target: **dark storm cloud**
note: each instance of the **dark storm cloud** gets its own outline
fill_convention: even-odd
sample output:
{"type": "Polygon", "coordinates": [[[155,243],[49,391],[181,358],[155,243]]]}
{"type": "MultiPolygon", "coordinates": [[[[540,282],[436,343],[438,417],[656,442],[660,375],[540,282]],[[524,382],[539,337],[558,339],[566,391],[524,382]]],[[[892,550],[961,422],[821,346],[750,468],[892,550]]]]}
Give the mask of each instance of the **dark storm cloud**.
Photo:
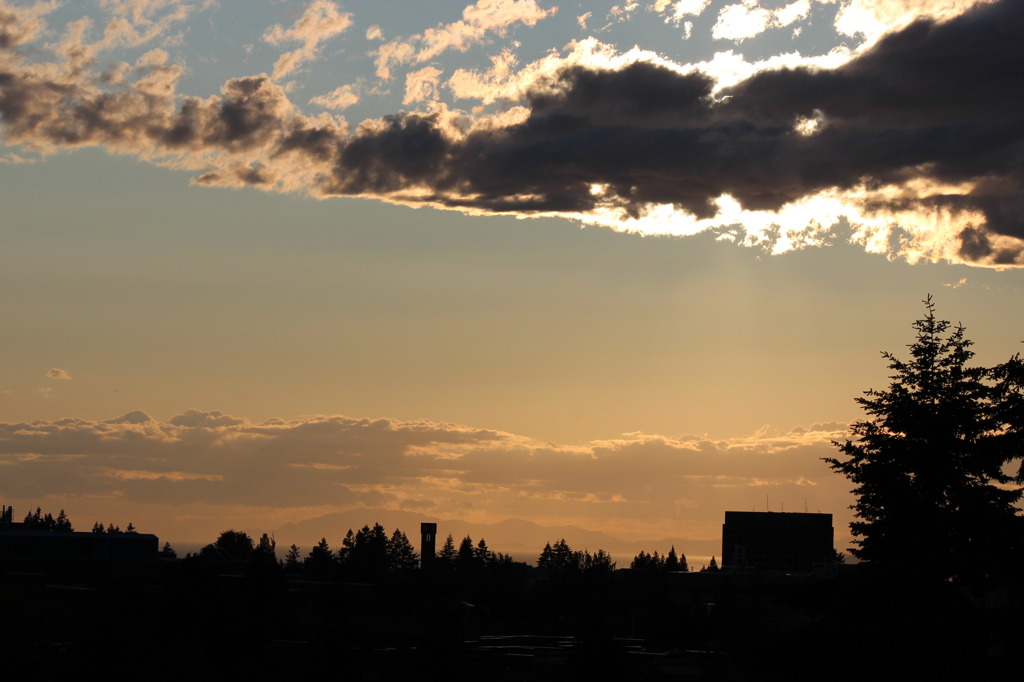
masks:
{"type": "Polygon", "coordinates": [[[352,136],[340,120],[297,113],[283,89],[265,75],[231,79],[216,97],[175,99],[173,91],[181,70],[157,60],[136,70],[140,79],[113,90],[59,65],[28,64],[20,52],[38,16],[0,14],[0,121],[5,141],[41,150],[80,145],[98,145],[201,172],[198,183],[305,192],[318,196],[352,195],[494,213],[578,215],[609,208],[634,219],[654,205],[668,204],[702,219],[718,215],[717,197],[731,194],[745,209],[773,211],[826,190],[859,189],[859,209],[876,212],[944,209],[983,215],[985,221],[963,228],[936,252],[986,264],[1024,263],[1024,110],[1024,2],[1002,2],[979,6],[948,22],[917,21],[837,69],[795,68],[761,72],[723,92],[713,94],[714,80],[701,73],[681,74],[652,62],[636,62],[616,70],[572,65],[535,81],[524,95],[529,115],[514,125],[482,125],[440,109],[432,113],[406,113],[364,122],[352,136]],[[794,127],[801,120],[817,121],[817,131],[801,135],[794,127]],[[898,198],[883,188],[901,187],[898,198]]]}
{"type": "Polygon", "coordinates": [[[591,192],[592,183],[610,183],[620,205],[633,215],[652,202],[676,203],[699,215],[708,215],[708,188],[680,186],[677,181],[700,159],[712,152],[695,126],[705,125],[711,114],[709,94],[714,83],[704,75],[681,76],[665,68],[637,62],[619,71],[592,71],[579,66],[562,70],[555,78],[537,85],[528,95],[532,115],[522,125],[472,132],[460,138],[446,133],[439,124],[440,114],[411,114],[385,118],[376,126],[362,128],[343,149],[335,170],[335,184],[324,188],[328,194],[396,193],[413,186],[432,189],[431,199],[444,205],[504,212],[580,212],[595,208],[598,199],[591,192]],[[666,155],[668,149],[688,148],[687,153],[666,155]]]}
{"type": "MultiPolygon", "coordinates": [[[[790,187],[776,186],[771,194],[781,201],[827,186],[848,187],[865,177],[879,181],[902,181],[915,176],[951,183],[978,182],[969,195],[948,197],[949,206],[976,208],[984,213],[989,231],[1024,239],[1021,192],[1024,175],[1024,3],[1004,2],[978,8],[948,23],[920,21],[882,40],[870,52],[834,71],[786,70],[760,73],[735,87],[723,111],[738,120],[781,125],[797,116],[810,116],[820,110],[828,124],[824,131],[795,145],[783,145],[784,165],[796,170],[783,176],[795,181],[790,187]]],[[[974,236],[964,240],[977,248],[981,234],[974,229],[974,236]]],[[[772,185],[766,177],[758,185],[772,185]]]]}
{"type": "MultiPolygon", "coordinates": [[[[964,229],[960,253],[968,261],[993,256],[992,233],[1024,239],[1024,105],[1024,3],[1004,2],[978,8],[949,22],[919,21],[881,41],[867,53],[835,70],[804,68],[764,71],[724,92],[723,100],[711,99],[712,80],[700,74],[681,75],[653,63],[635,63],[618,71],[568,67],[529,93],[530,117],[520,125],[454,137],[444,134],[433,117],[412,114],[386,119],[381,126],[360,131],[341,154],[329,192],[348,194],[399,192],[412,185],[430,188],[433,200],[446,205],[498,211],[584,212],[608,202],[634,217],[652,203],[671,203],[703,219],[715,215],[714,198],[729,193],[748,209],[773,210],[822,190],[929,180],[945,183],[976,182],[970,194],[920,198],[920,206],[979,210],[986,216],[985,225],[964,229]],[[822,129],[811,135],[796,134],[793,124],[800,119],[819,119],[822,129]],[[608,186],[602,194],[592,193],[593,185],[608,186]]],[[[998,262],[1022,261],[1019,252],[1005,250],[997,255],[998,262]]],[[[884,208],[881,198],[871,207],[884,208]]]]}

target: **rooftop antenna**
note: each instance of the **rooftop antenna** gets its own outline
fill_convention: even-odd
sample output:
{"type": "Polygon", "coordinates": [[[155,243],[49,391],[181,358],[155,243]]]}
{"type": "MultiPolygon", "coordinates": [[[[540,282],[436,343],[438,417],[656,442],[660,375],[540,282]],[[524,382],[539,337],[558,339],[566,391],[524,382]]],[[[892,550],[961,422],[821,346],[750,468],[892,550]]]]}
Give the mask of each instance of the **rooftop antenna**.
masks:
{"type": "Polygon", "coordinates": [[[807,499],[805,496],[804,505],[804,512],[807,513],[807,499]]]}

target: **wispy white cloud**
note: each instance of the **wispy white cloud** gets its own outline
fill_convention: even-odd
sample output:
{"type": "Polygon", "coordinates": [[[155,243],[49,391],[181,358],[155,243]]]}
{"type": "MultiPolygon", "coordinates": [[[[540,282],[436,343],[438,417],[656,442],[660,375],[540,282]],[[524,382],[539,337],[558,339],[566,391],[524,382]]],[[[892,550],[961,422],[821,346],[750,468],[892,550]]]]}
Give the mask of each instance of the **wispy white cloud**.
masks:
{"type": "Polygon", "coordinates": [[[665,21],[678,25],[683,22],[686,18],[693,16],[699,16],[710,4],[710,0],[657,0],[650,5],[650,10],[665,16],[665,21]]]}
{"type": "Polygon", "coordinates": [[[180,9],[183,5],[187,7],[193,3],[185,3],[180,0],[99,0],[100,6],[114,14],[127,17],[135,24],[145,25],[154,23],[158,13],[168,9],[180,9]]]}
{"type": "MultiPolygon", "coordinates": [[[[938,21],[946,21],[958,16],[975,6],[982,4],[991,4],[997,0],[849,0],[842,4],[836,18],[835,25],[839,32],[852,36],[860,35],[864,38],[863,49],[867,49],[886,33],[901,29],[917,19],[932,19],[938,21]]],[[[830,3],[836,0],[817,0],[830,3]]]]}
{"type": "Polygon", "coordinates": [[[360,99],[359,91],[360,87],[358,84],[347,84],[338,87],[329,93],[313,97],[309,100],[311,104],[316,104],[327,108],[341,110],[358,103],[360,99]]]}
{"type": "Polygon", "coordinates": [[[71,374],[67,371],[63,369],[56,368],[52,368],[47,372],[45,376],[50,379],[63,380],[71,380],[71,374]]]}
{"type": "Polygon", "coordinates": [[[783,26],[788,26],[797,21],[805,19],[808,15],[811,8],[811,4],[810,0],[797,0],[775,11],[774,18],[778,25],[783,26]]]}
{"type": "Polygon", "coordinates": [[[353,24],[353,14],[341,12],[335,2],[328,0],[314,0],[290,28],[285,28],[279,24],[273,26],[264,33],[263,40],[276,46],[286,42],[301,42],[302,46],[295,50],[282,54],[275,63],[272,75],[273,79],[279,79],[293,72],[303,64],[316,58],[320,44],[346,31],[353,24]]]}
{"type": "Polygon", "coordinates": [[[640,6],[640,2],[627,2],[620,5],[613,5],[608,12],[607,19],[613,22],[622,22],[627,21],[632,17],[634,13],[640,6]]]}
{"type": "Polygon", "coordinates": [[[438,85],[442,71],[436,67],[428,66],[421,69],[407,73],[406,78],[405,94],[403,100],[403,104],[408,105],[420,102],[433,102],[439,99],[438,85]]]}
{"type": "Polygon", "coordinates": [[[756,0],[746,0],[742,3],[726,6],[720,10],[716,24],[712,27],[712,37],[721,40],[741,40],[753,37],[763,32],[770,24],[772,16],[771,11],[760,7],[756,0]]]}
{"type": "Polygon", "coordinates": [[[407,63],[413,59],[416,53],[414,46],[408,42],[400,40],[393,40],[384,44],[376,51],[377,57],[375,63],[377,77],[388,81],[392,76],[392,68],[407,63]]]}
{"type": "Polygon", "coordinates": [[[422,62],[431,60],[448,50],[464,51],[485,39],[488,34],[503,35],[508,28],[516,24],[532,26],[541,20],[556,13],[557,7],[546,10],[538,6],[535,0],[478,0],[477,4],[468,6],[463,12],[463,19],[444,26],[425,30],[421,38],[421,47],[416,56],[417,61],[422,62]]]}
{"type": "Polygon", "coordinates": [[[421,63],[433,60],[448,50],[465,51],[471,47],[484,41],[491,34],[504,35],[509,28],[516,24],[532,26],[541,20],[556,13],[557,8],[545,9],[538,6],[535,0],[479,0],[476,4],[465,7],[461,20],[428,29],[407,39],[391,41],[379,48],[376,63],[376,74],[383,79],[390,78],[394,67],[411,62],[421,63]]]}
{"type": "Polygon", "coordinates": [[[183,22],[193,13],[202,8],[195,3],[172,0],[101,0],[101,6],[107,8],[114,16],[105,26],[102,39],[95,47],[105,49],[118,46],[133,47],[145,44],[166,35],[173,25],[183,22]]]}
{"type": "Polygon", "coordinates": [[[797,0],[781,8],[774,10],[761,7],[757,0],[744,0],[740,3],[727,6],[720,10],[717,21],[712,29],[712,35],[715,39],[740,41],[757,36],[770,28],[787,26],[807,16],[810,11],[810,0],[797,0]]]}
{"type": "Polygon", "coordinates": [[[485,104],[490,104],[499,99],[518,100],[529,83],[535,82],[538,72],[547,68],[548,64],[542,61],[535,64],[533,69],[516,71],[518,61],[512,50],[504,50],[500,54],[491,57],[491,68],[483,72],[469,69],[458,69],[447,82],[456,99],[472,99],[479,100],[485,104]]]}

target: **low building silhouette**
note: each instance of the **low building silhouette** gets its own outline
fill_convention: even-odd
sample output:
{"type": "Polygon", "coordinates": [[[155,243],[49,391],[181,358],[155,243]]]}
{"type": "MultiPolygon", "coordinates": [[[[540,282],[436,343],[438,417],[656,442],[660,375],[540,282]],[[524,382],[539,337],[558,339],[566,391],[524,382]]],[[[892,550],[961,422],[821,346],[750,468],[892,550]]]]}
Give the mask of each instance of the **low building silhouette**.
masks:
{"type": "Polygon", "coordinates": [[[723,529],[722,569],[732,571],[753,570],[792,573],[811,573],[819,565],[834,563],[832,515],[819,513],[752,512],[726,511],[723,529]]]}
{"type": "Polygon", "coordinates": [[[22,522],[13,522],[13,508],[5,505],[0,512],[0,559],[9,560],[87,560],[120,561],[151,560],[158,558],[159,542],[157,535],[131,532],[105,533],[45,530],[31,527],[22,522]]]}

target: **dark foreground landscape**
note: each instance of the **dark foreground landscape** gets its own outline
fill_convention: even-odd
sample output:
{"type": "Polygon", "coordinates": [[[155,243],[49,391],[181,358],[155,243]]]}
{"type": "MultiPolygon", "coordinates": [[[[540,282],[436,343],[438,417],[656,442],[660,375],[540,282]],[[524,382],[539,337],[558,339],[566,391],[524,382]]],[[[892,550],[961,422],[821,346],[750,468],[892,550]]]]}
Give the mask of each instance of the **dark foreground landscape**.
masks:
{"type": "Polygon", "coordinates": [[[298,678],[316,674],[337,679],[553,680],[576,679],[814,680],[971,678],[1012,668],[1022,635],[1020,585],[990,585],[974,592],[905,575],[883,575],[862,564],[801,575],[729,571],[676,572],[657,565],[631,569],[553,564],[540,568],[490,555],[490,561],[434,562],[427,567],[364,573],[333,564],[280,561],[257,552],[242,561],[206,552],[185,558],[119,559],[5,558],[0,565],[1,637],[4,660],[26,663],[32,680],[65,680],[96,672],[107,678],[188,679],[298,678]]]}
{"type": "Polygon", "coordinates": [[[936,319],[930,297],[907,362],[887,354],[893,383],[857,399],[869,418],[850,426],[855,439],[838,444],[839,456],[825,460],[854,485],[856,521],[851,525],[858,565],[848,565],[834,547],[830,514],[725,512],[722,560],[693,573],[673,546],[665,555],[642,552],[623,570],[604,552],[574,551],[564,539],[545,545],[532,566],[466,537],[457,546],[450,534],[438,550],[435,522],[421,523],[420,553],[399,528],[389,536],[380,524],[347,533],[336,551],[323,539],[305,555],[293,544],[280,558],[273,538],[228,530],[196,554],[180,558],[155,536],[96,522],[89,533],[75,531],[63,510],[55,517],[37,508],[18,524],[6,504],[0,515],[0,653],[9,664],[27,665],[33,682],[99,674],[108,679],[215,679],[276,678],[496,680],[637,679],[748,680],[973,680],[1015,669],[1024,628],[1024,517],[1020,512],[1024,465],[1024,361],[1018,354],[993,368],[966,365],[973,354],[961,327],[936,319]]]}

